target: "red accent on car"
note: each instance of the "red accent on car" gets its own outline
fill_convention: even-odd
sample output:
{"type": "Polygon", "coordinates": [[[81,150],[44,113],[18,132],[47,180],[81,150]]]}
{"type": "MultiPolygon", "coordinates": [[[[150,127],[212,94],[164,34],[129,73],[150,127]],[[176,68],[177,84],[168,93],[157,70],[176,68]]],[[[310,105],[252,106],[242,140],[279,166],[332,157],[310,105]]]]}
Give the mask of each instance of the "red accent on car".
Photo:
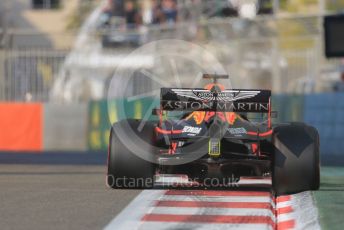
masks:
{"type": "Polygon", "coordinates": [[[189,120],[189,119],[193,118],[197,125],[201,124],[203,121],[206,113],[204,112],[206,111],[196,111],[192,112],[186,119],[185,117],[185,120],[189,120]]]}
{"type": "Polygon", "coordinates": [[[214,117],[215,115],[221,119],[222,121],[226,121],[226,120],[225,116],[223,112],[219,112],[209,111],[208,113],[207,111],[204,119],[207,123],[208,122],[210,118],[214,117]]]}
{"type": "Polygon", "coordinates": [[[204,119],[207,123],[208,122],[210,118],[214,116],[215,114],[215,112],[211,111],[209,112],[207,112],[204,119]]]}
{"type": "Polygon", "coordinates": [[[175,134],[181,134],[182,132],[182,130],[169,130],[161,129],[160,127],[156,127],[155,130],[157,132],[163,134],[170,134],[168,135],[175,134]]]}
{"type": "Polygon", "coordinates": [[[232,112],[227,112],[225,113],[228,123],[232,125],[234,124],[237,118],[237,117],[236,113],[232,112]]]}
{"type": "Polygon", "coordinates": [[[217,117],[219,117],[224,123],[226,120],[224,113],[220,112],[216,112],[217,117]]]}
{"type": "Polygon", "coordinates": [[[208,90],[210,90],[214,87],[216,86],[217,87],[222,91],[225,90],[225,86],[221,84],[215,83],[209,83],[211,84],[207,84],[204,88],[208,90]]]}
{"type": "Polygon", "coordinates": [[[168,152],[170,154],[174,154],[176,151],[177,146],[177,142],[172,142],[168,152]]]}
{"type": "Polygon", "coordinates": [[[263,137],[267,136],[272,135],[273,130],[272,129],[266,132],[261,133],[253,132],[247,132],[247,135],[249,135],[263,137]]]}
{"type": "Polygon", "coordinates": [[[258,148],[258,144],[256,143],[252,143],[251,146],[253,153],[255,153],[256,155],[258,148]]]}

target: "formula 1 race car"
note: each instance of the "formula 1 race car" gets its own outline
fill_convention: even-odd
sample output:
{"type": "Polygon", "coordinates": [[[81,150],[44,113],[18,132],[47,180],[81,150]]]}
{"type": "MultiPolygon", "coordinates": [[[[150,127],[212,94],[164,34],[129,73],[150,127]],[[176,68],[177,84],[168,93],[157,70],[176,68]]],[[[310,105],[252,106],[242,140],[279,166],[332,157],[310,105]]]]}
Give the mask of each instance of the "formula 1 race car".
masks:
{"type": "Polygon", "coordinates": [[[271,91],[263,90],[225,89],[217,80],[229,77],[225,75],[213,75],[205,74],[204,78],[213,79],[213,83],[209,84],[204,88],[161,88],[160,107],[153,110],[153,114],[159,117],[159,121],[148,121],[133,119],[122,120],[114,124],[111,129],[108,157],[108,169],[107,182],[109,186],[115,189],[122,188],[154,188],[158,180],[163,175],[177,175],[186,179],[188,186],[195,185],[199,187],[212,188],[216,187],[225,188],[243,177],[271,178],[272,188],[276,195],[290,194],[308,190],[315,190],[319,188],[319,135],[315,128],[303,123],[289,123],[272,125],[271,119],[275,113],[271,111],[271,91]],[[265,120],[259,122],[249,118],[247,114],[265,116],[265,120]],[[166,115],[177,111],[180,113],[178,118],[166,115]],[[206,183],[216,178],[218,183],[206,183]]]}

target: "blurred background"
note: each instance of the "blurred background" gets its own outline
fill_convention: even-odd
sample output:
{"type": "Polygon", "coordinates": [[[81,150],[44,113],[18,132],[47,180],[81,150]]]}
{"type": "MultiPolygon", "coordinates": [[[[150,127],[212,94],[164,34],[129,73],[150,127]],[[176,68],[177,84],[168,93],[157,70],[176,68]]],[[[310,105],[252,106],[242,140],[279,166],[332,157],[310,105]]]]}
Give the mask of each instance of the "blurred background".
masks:
{"type": "MultiPolygon", "coordinates": [[[[122,119],[115,104],[124,98],[113,98],[113,105],[108,108],[108,88],[111,80],[116,81],[115,73],[123,58],[144,44],[163,39],[179,39],[199,45],[211,52],[221,63],[230,76],[233,88],[259,88],[272,90],[274,110],[278,111],[277,122],[304,121],[317,127],[321,136],[322,155],[340,155],[344,145],[342,134],[344,130],[344,66],[343,59],[344,23],[340,15],[344,9],[344,0],[139,0],[1,0],[0,8],[0,151],[82,151],[107,149],[110,122],[122,119]]],[[[157,84],[150,78],[138,73],[130,80],[130,95],[141,95],[150,92],[157,84]]],[[[152,98],[141,98],[124,103],[128,111],[126,117],[142,118],[150,106],[152,98]]],[[[167,71],[169,63],[155,56],[153,61],[146,61],[144,68],[155,73],[167,71]]],[[[191,74],[189,65],[178,65],[178,71],[183,76],[182,81],[191,81],[197,77],[191,74]]],[[[124,68],[135,71],[139,62],[150,57],[130,55],[131,60],[124,68]]],[[[160,74],[162,79],[168,79],[170,74],[160,74]]]]}

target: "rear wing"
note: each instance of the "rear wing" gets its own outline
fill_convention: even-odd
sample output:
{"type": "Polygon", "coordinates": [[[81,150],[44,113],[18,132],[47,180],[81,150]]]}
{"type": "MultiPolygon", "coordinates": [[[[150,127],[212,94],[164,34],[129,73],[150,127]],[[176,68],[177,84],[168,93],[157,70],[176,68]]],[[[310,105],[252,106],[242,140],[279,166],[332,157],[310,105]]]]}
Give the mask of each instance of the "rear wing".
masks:
{"type": "Polygon", "coordinates": [[[257,90],[235,89],[222,90],[218,92],[200,88],[193,89],[189,88],[161,88],[160,105],[160,110],[171,111],[209,111],[232,112],[248,112],[271,113],[270,104],[271,90],[257,90]]]}

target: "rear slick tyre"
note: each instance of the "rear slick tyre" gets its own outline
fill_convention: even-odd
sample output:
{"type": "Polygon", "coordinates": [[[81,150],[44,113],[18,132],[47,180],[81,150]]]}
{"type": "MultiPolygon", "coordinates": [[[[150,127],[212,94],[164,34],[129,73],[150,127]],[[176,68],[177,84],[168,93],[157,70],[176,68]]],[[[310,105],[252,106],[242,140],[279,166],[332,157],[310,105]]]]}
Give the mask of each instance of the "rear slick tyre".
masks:
{"type": "Polygon", "coordinates": [[[153,187],[153,179],[155,172],[155,165],[151,162],[143,159],[138,156],[129,149],[126,144],[122,142],[118,135],[123,131],[123,125],[125,121],[137,136],[148,144],[144,146],[139,146],[143,152],[153,154],[153,148],[151,144],[153,144],[154,125],[147,121],[140,133],[138,129],[141,120],[128,119],[116,123],[112,126],[110,135],[108,157],[108,167],[107,182],[108,186],[114,189],[147,189],[153,187]]]}
{"type": "Polygon", "coordinates": [[[272,185],[276,195],[292,194],[309,190],[315,190],[319,189],[320,179],[319,142],[319,136],[317,131],[314,127],[308,126],[302,123],[290,123],[292,124],[279,126],[274,129],[272,140],[274,147],[272,174],[272,185]]]}

